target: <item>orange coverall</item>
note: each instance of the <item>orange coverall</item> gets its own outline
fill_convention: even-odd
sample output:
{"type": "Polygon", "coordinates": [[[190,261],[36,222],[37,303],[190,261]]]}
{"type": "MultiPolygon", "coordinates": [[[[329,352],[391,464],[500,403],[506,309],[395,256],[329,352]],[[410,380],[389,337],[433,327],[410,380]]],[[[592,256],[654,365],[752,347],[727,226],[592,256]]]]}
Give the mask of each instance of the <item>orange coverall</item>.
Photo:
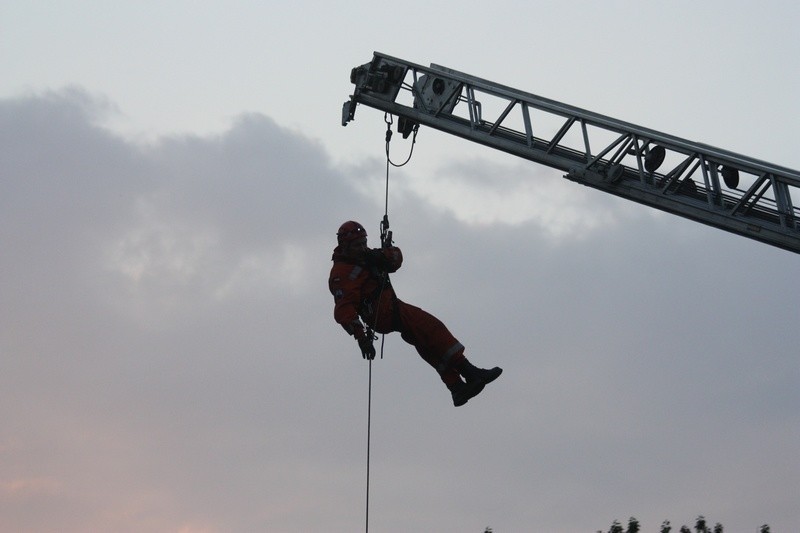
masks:
{"type": "Polygon", "coordinates": [[[438,318],[423,310],[398,299],[386,275],[385,281],[381,290],[383,276],[398,270],[402,263],[402,253],[398,247],[372,249],[364,260],[355,261],[343,255],[338,245],[332,256],[333,264],[329,278],[329,288],[334,298],[334,318],[351,336],[360,325],[359,316],[365,324],[380,333],[400,332],[403,340],[414,346],[421,357],[436,369],[445,385],[451,385],[461,379],[456,369],[464,358],[464,347],[438,318]]]}

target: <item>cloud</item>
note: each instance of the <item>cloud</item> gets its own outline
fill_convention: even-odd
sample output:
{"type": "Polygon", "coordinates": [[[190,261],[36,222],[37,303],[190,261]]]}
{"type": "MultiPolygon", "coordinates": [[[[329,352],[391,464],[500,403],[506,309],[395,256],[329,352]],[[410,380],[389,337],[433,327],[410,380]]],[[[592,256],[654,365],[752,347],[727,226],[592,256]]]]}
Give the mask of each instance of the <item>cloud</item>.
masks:
{"type": "Polygon", "coordinates": [[[579,238],[601,228],[607,229],[617,223],[630,207],[617,203],[563,180],[557,171],[529,162],[504,165],[477,158],[469,158],[464,162],[449,162],[430,175],[412,180],[408,187],[437,207],[445,209],[461,222],[482,225],[504,224],[509,225],[531,224],[538,228],[541,234],[554,241],[579,238]]]}
{"type": "Polygon", "coordinates": [[[255,438],[260,452],[280,457],[271,445],[286,446],[282,426],[289,403],[274,401],[303,379],[285,366],[305,345],[320,353],[322,346],[294,331],[310,317],[321,314],[329,249],[327,236],[321,253],[320,219],[331,234],[336,203],[353,196],[346,181],[329,165],[319,146],[261,116],[243,116],[228,132],[215,138],[172,137],[150,145],[131,144],[96,125],[103,113],[88,95],[73,90],[0,102],[0,131],[3,137],[2,158],[6,166],[0,186],[3,288],[2,339],[5,425],[1,439],[21,443],[19,447],[3,448],[4,460],[22,470],[5,485],[7,496],[22,489],[24,480],[49,480],[51,487],[65,487],[65,492],[30,496],[36,517],[20,508],[10,513],[11,499],[2,503],[7,529],[61,524],[65,530],[107,529],[130,530],[194,527],[223,519],[188,508],[193,497],[178,501],[179,493],[195,492],[198,498],[211,497],[227,477],[244,473],[236,466],[223,464],[242,452],[229,436],[245,437],[249,427],[263,424],[274,429],[255,438]],[[63,513],[67,501],[86,512],[84,522],[68,520],[63,513]],[[190,491],[194,472],[209,475],[190,491]],[[96,507],[106,508],[109,514],[99,517],[96,507]]]}
{"type": "Polygon", "coordinates": [[[0,482],[0,490],[7,495],[19,498],[24,498],[43,493],[52,493],[58,491],[60,487],[59,483],[53,479],[45,478],[21,478],[0,482]]]}
{"type": "MultiPolygon", "coordinates": [[[[367,369],[354,344],[334,322],[326,282],[336,227],[350,217],[365,222],[373,243],[383,208],[382,162],[369,159],[347,167],[333,164],[322,145],[259,114],[244,114],[225,132],[212,136],[174,136],[139,145],[97,126],[112,106],[73,89],[0,101],[0,216],[2,308],[0,312],[0,462],[0,529],[152,531],[351,531],[363,525],[367,369]]],[[[396,335],[386,336],[385,359],[373,362],[372,519],[380,531],[437,530],[592,530],[634,514],[651,530],[667,518],[688,521],[701,512],[729,527],[797,524],[795,504],[798,384],[795,349],[800,339],[786,321],[795,311],[795,255],[590,191],[528,166],[494,165],[477,158],[467,166],[443,160],[436,174],[408,166],[392,187],[390,222],[407,261],[393,279],[401,298],[435,313],[452,329],[476,364],[504,366],[504,376],[465,409],[455,409],[434,372],[396,335]]]]}

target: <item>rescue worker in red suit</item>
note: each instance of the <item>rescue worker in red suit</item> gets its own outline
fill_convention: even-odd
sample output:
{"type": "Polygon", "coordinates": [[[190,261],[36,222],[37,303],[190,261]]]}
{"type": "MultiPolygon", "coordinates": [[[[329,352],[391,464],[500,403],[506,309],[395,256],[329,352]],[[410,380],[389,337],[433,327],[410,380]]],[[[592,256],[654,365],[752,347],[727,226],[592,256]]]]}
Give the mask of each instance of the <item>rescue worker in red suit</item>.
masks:
{"type": "Polygon", "coordinates": [[[400,248],[392,246],[376,249],[367,248],[367,232],[359,222],[349,221],[341,225],[337,233],[338,244],[333,253],[333,264],[329,279],[329,288],[334,298],[334,319],[357,340],[364,358],[372,360],[375,356],[371,329],[378,333],[400,332],[403,340],[414,346],[421,357],[436,369],[444,383],[451,392],[454,405],[460,406],[482,391],[485,385],[494,380],[503,372],[501,368],[481,369],[471,364],[464,355],[464,347],[439,319],[425,311],[398,299],[388,279],[388,274],[397,271],[403,262],[400,248]]]}

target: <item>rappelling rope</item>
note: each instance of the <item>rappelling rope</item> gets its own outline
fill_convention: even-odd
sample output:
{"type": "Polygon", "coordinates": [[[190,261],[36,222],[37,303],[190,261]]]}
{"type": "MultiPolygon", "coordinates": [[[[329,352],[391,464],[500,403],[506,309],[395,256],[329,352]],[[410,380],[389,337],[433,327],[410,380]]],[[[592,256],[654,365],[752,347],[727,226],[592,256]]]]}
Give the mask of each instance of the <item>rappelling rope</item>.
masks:
{"type": "MultiPolygon", "coordinates": [[[[391,114],[386,113],[384,118],[387,128],[385,139],[386,166],[384,215],[380,225],[381,231],[381,248],[392,246],[392,233],[389,229],[388,212],[389,190],[389,176],[390,166],[401,167],[408,163],[412,156],[418,129],[418,125],[414,125],[412,143],[408,157],[402,164],[396,164],[390,160],[390,143],[392,135],[391,126],[393,122],[391,114]]],[[[366,519],[365,532],[369,532],[369,507],[370,485],[370,459],[371,437],[371,401],[372,379],[372,359],[369,360],[368,401],[366,477],[366,519]]],[[[381,284],[374,310],[375,314],[372,325],[367,327],[367,335],[374,339],[374,335],[378,312],[382,295],[389,274],[384,273],[381,280],[381,284]]],[[[381,337],[380,357],[383,358],[385,338],[385,333],[381,337]]]]}
{"type": "Polygon", "coordinates": [[[370,488],[369,484],[370,478],[370,445],[371,423],[371,399],[372,377],[372,361],[370,358],[369,363],[369,379],[368,402],[368,412],[367,435],[367,452],[366,475],[366,522],[365,531],[368,533],[369,529],[369,502],[370,488]]]}

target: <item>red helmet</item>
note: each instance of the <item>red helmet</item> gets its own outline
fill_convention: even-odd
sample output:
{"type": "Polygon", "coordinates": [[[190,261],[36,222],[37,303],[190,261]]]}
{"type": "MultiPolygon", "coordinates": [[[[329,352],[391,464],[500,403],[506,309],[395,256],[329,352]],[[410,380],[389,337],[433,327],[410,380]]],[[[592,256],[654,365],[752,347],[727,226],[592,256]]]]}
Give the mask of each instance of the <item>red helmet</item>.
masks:
{"type": "Polygon", "coordinates": [[[354,221],[347,221],[341,225],[337,233],[338,244],[346,244],[361,238],[366,238],[367,233],[363,226],[359,223],[354,221]]]}

